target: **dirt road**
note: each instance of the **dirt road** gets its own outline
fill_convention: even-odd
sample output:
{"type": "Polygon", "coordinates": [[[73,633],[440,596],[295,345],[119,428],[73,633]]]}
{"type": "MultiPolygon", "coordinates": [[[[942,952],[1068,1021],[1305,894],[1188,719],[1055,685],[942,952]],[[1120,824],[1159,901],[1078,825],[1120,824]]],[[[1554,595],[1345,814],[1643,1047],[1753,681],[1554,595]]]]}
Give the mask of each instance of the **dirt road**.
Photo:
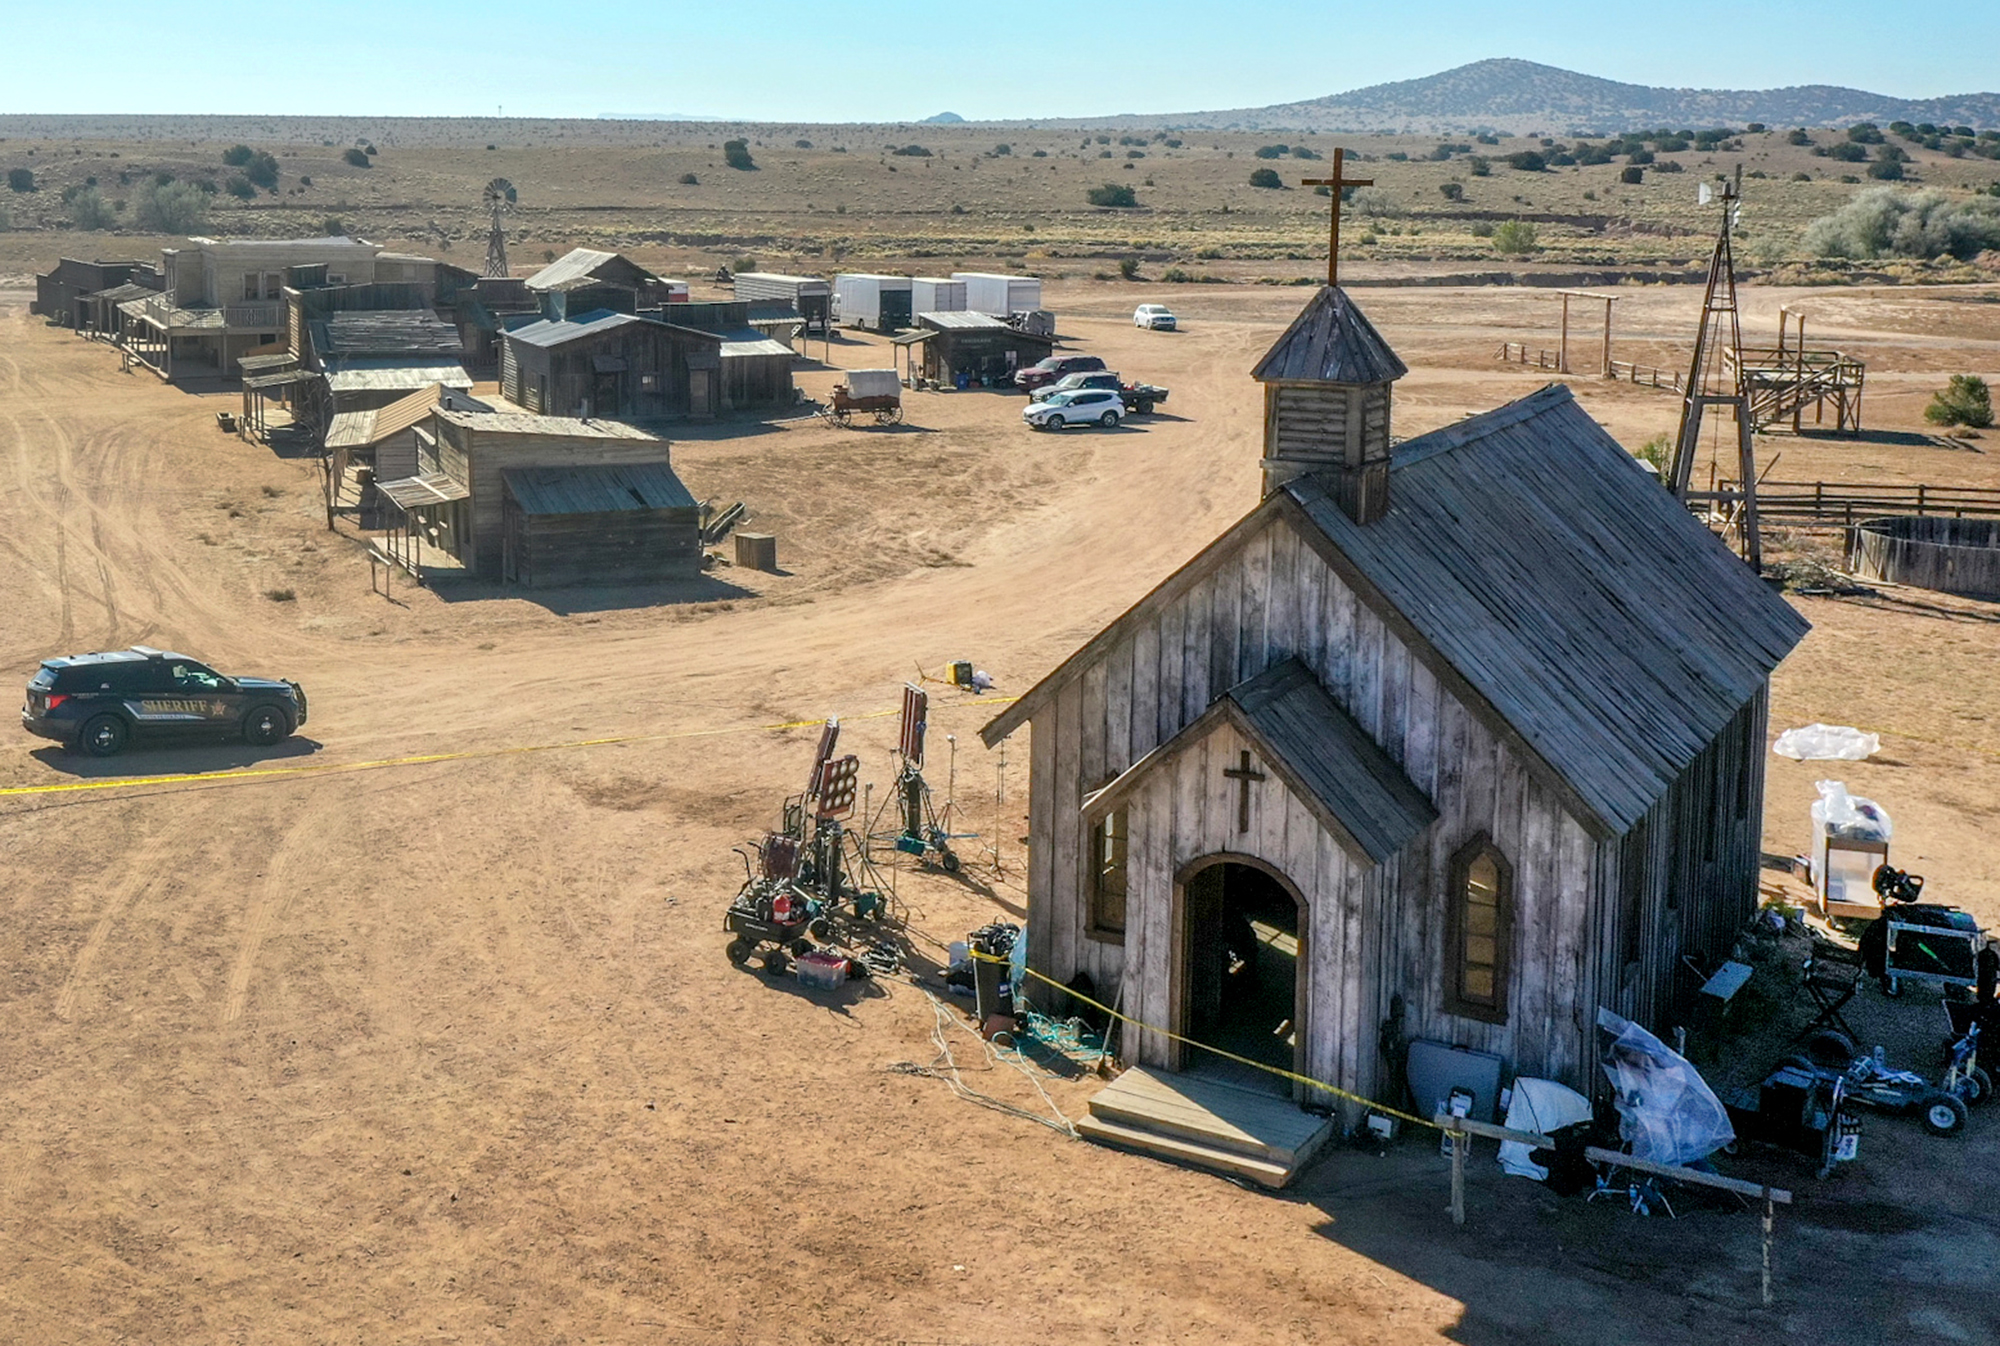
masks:
{"type": "MultiPolygon", "coordinates": [[[[1469,1237],[1449,1239],[1434,1151],[1339,1154],[1283,1199],[1079,1144],[890,1067],[934,1060],[932,1004],[916,986],[883,982],[828,999],[728,967],[716,924],[741,871],[731,854],[799,784],[815,730],[759,728],[840,713],[878,788],[886,778],[897,686],[917,669],[969,657],[1017,692],[1255,502],[1260,394],[1246,374],[1302,293],[1182,304],[1189,330],[1175,337],[1133,331],[1117,286],[1057,297],[1082,348],[1174,391],[1164,415],[1113,433],[1027,434],[1015,398],[987,392],[913,397],[908,430],[876,435],[804,424],[676,438],[675,459],[696,495],[748,500],[756,525],[779,534],[784,577],[733,575],[667,606],[654,594],[371,593],[356,548],[323,528],[314,468],[217,432],[212,412],[235,404],[119,373],[114,353],[28,319],[22,293],[0,294],[1,671],[23,680],[44,655],[147,641],[306,684],[314,707],[307,733],[276,753],[217,746],[138,754],[107,769],[17,739],[0,757],[0,787],[265,764],[296,775],[0,798],[1,972],[0,1341],[967,1342],[1023,1336],[1057,1342],[1737,1340],[1756,1327],[1737,1307],[1754,1283],[1755,1223],[1720,1213],[1648,1230],[1609,1207],[1556,1207],[1525,1184],[1485,1183],[1494,1215],[1469,1237]],[[417,753],[492,752],[426,766],[324,771],[417,753]],[[615,736],[643,742],[517,754],[496,750],[615,736]]],[[[1937,871],[1994,878],[1980,834],[2000,772],[1990,704],[1992,609],[1943,602],[1943,614],[1818,602],[1818,631],[1780,680],[1780,713],[1831,719],[1877,712],[1910,736],[1852,779],[1902,809],[1937,871]],[[1855,664],[1886,637],[1919,642],[1920,657],[1855,664]]],[[[1940,1179],[1920,1215],[1793,1227],[1779,1324],[1825,1339],[1982,1340],[1996,1310],[1992,1217],[1940,1179]],[[1875,1257],[1880,1285],[1822,1284],[1819,1259],[1875,1257]]],[[[917,926],[944,940],[1019,908],[1026,745],[1012,745],[1005,805],[974,733],[992,704],[941,690],[933,727],[954,734],[968,851],[999,848],[961,883],[904,871],[896,882],[917,926]]],[[[1399,432],[1414,433],[1536,386],[1544,376],[1481,364],[1500,328],[1428,290],[1364,301],[1417,371],[1399,394],[1399,432]]],[[[1629,389],[1591,389],[1587,404],[1623,437],[1671,427],[1672,401],[1629,389]]],[[[946,1029],[972,1087],[1044,1112],[1034,1088],[946,1029]]],[[[1772,846],[1801,831],[1803,780],[1777,772],[1772,846]]],[[[1994,1154],[1990,1139],[1932,1153],[1910,1129],[1921,1163],[1994,1154]]],[[[887,364],[884,346],[836,344],[836,365],[887,364]]],[[[1090,1086],[1055,1081],[1054,1103],[1075,1116],[1090,1086]]]]}

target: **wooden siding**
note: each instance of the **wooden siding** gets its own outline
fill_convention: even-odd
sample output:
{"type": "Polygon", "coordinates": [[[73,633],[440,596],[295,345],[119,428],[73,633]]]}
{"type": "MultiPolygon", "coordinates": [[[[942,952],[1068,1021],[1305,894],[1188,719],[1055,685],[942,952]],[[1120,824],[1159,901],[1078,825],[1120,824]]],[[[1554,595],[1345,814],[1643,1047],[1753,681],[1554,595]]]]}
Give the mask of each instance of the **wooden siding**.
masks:
{"type": "MultiPolygon", "coordinates": [[[[1594,966],[1584,957],[1594,875],[1603,858],[1588,834],[1516,754],[1466,708],[1282,518],[1272,518],[1220,564],[1124,636],[1034,716],[1030,821],[1037,844],[1030,870],[1030,957],[1059,982],[1086,970],[1104,995],[1121,993],[1140,1018],[1169,1027],[1173,874],[1207,848],[1253,853],[1289,876],[1310,903],[1313,1015],[1307,1059],[1335,1083],[1362,1091],[1393,1086],[1378,1078],[1374,1042],[1395,994],[1405,998],[1405,1033],[1501,1052],[1519,1069],[1587,1086],[1594,966]],[[1275,779],[1259,787],[1250,838],[1235,837],[1235,788],[1218,766],[1239,749],[1229,728],[1136,791],[1132,805],[1127,930],[1124,947],[1089,936],[1085,928],[1082,799],[1200,715],[1221,691],[1295,654],[1439,809],[1440,820],[1399,856],[1380,866],[1358,866],[1275,779]],[[1444,878],[1452,851],[1483,830],[1515,864],[1515,949],[1506,1023],[1489,1025],[1444,1011],[1444,878]]],[[[1142,1059],[1164,1062],[1157,1041],[1142,1059]]]]}
{"type": "Polygon", "coordinates": [[[533,516],[522,511],[509,493],[505,503],[503,578],[533,589],[584,584],[628,584],[697,578],[700,574],[702,554],[697,510],[665,509],[533,516]]]}

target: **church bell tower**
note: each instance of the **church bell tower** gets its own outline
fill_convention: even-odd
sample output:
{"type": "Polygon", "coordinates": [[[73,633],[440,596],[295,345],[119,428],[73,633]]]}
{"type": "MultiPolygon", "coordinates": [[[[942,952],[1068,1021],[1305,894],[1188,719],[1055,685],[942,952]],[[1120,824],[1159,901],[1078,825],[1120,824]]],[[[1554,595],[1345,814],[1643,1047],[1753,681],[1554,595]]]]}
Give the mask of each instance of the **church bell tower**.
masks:
{"type": "Polygon", "coordinates": [[[1340,205],[1345,188],[1371,185],[1373,180],[1347,179],[1343,173],[1344,150],[1335,149],[1330,179],[1307,179],[1303,185],[1328,187],[1331,203],[1328,281],[1252,372],[1265,387],[1263,494],[1267,497],[1298,476],[1321,476],[1344,511],[1359,524],[1380,518],[1389,505],[1391,384],[1409,371],[1337,282],[1340,205]]]}

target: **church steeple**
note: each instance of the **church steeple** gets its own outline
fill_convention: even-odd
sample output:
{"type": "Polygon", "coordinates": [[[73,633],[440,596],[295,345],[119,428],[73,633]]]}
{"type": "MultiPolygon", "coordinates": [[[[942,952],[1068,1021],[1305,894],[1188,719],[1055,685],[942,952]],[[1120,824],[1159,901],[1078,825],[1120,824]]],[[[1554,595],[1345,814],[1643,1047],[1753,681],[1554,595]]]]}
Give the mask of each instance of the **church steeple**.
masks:
{"type": "Polygon", "coordinates": [[[1332,177],[1305,182],[1328,187],[1332,198],[1328,282],[1257,365],[1252,376],[1266,385],[1264,493],[1267,497],[1301,474],[1323,475],[1348,516],[1366,525],[1388,509],[1391,384],[1409,371],[1337,283],[1339,215],[1344,187],[1369,185],[1369,181],[1343,177],[1344,150],[1334,150],[1332,177]]]}

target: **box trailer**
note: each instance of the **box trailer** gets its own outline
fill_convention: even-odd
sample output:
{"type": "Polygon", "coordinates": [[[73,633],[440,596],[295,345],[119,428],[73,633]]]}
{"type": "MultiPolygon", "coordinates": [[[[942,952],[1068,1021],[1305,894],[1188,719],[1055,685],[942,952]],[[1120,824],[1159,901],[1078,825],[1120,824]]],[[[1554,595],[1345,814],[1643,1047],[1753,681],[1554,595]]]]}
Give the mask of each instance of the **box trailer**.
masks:
{"type": "Polygon", "coordinates": [[[867,328],[878,332],[893,333],[909,326],[912,315],[912,282],[909,276],[843,273],[834,277],[833,298],[833,319],[842,326],[867,328]]]}
{"type": "Polygon", "coordinates": [[[961,312],[967,310],[967,288],[965,282],[954,279],[918,277],[912,279],[912,314],[940,312],[961,312]]]}
{"type": "Polygon", "coordinates": [[[752,272],[734,276],[734,295],[739,300],[789,302],[804,321],[808,332],[824,335],[828,330],[831,319],[832,284],[823,278],[752,272]]]}
{"type": "Polygon", "coordinates": [[[1033,277],[983,273],[954,272],[952,278],[966,284],[966,309],[1005,319],[1016,313],[1034,311],[1042,308],[1041,280],[1033,277]]]}

